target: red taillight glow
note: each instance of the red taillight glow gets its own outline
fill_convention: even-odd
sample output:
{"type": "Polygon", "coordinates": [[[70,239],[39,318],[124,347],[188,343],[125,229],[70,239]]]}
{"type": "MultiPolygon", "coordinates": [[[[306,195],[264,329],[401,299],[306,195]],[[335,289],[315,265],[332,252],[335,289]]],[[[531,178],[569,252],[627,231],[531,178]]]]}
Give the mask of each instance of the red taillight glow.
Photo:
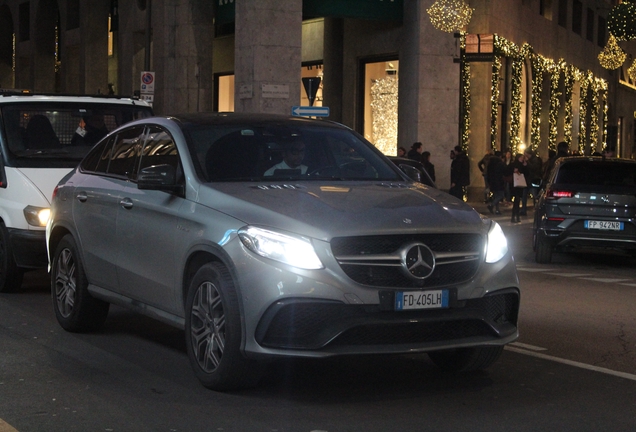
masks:
{"type": "Polygon", "coordinates": [[[56,196],[58,191],[58,186],[56,186],[53,191],[52,196],[52,200],[55,199],[56,196]]]}
{"type": "Polygon", "coordinates": [[[548,198],[556,198],[554,199],[561,198],[571,198],[576,194],[572,191],[556,190],[548,190],[546,196],[548,198]]]}
{"type": "Polygon", "coordinates": [[[565,218],[557,217],[548,217],[547,220],[553,222],[561,222],[565,220],[565,218]]]}

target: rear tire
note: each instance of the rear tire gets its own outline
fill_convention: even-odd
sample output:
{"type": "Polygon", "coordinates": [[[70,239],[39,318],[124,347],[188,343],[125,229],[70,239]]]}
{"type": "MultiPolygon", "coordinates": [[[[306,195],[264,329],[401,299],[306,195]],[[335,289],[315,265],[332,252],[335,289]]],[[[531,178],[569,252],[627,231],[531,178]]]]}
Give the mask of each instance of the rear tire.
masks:
{"type": "Polygon", "coordinates": [[[51,288],[53,305],[56,317],[60,325],[69,332],[86,332],[98,330],[102,327],[107,317],[110,304],[92,297],[87,289],[88,283],[74,238],[70,235],[66,235],[60,242],[53,256],[51,271],[51,288]]]}
{"type": "Polygon", "coordinates": [[[547,264],[551,263],[553,248],[549,243],[544,240],[542,240],[540,236],[537,236],[536,240],[535,255],[535,259],[537,263],[542,264],[547,264]]]}
{"type": "Polygon", "coordinates": [[[440,369],[450,372],[464,372],[482,370],[487,368],[497,361],[503,351],[504,346],[497,346],[493,347],[482,347],[462,348],[450,350],[428,352],[430,358],[440,369]]]}
{"type": "Polygon", "coordinates": [[[0,293],[8,293],[18,291],[21,287],[23,279],[24,270],[18,267],[14,258],[10,242],[8,231],[4,223],[0,222],[0,293]]]}
{"type": "Polygon", "coordinates": [[[254,387],[259,381],[261,374],[260,365],[244,357],[241,351],[242,330],[237,293],[230,275],[226,267],[219,263],[206,263],[196,272],[189,286],[186,305],[186,324],[185,329],[187,352],[195,375],[204,386],[212,390],[223,391],[254,387]]]}

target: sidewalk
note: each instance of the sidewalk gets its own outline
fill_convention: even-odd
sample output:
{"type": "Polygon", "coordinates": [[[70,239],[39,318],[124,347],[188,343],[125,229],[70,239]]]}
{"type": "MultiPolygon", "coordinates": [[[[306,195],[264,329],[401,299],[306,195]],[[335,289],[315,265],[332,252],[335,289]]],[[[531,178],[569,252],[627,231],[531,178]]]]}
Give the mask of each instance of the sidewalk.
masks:
{"type": "MultiPolygon", "coordinates": [[[[496,221],[500,224],[507,225],[521,225],[516,223],[515,224],[511,223],[512,208],[512,204],[506,206],[503,202],[499,204],[501,214],[497,215],[489,211],[487,204],[482,201],[469,201],[466,203],[475,209],[475,210],[489,218],[496,221]]],[[[521,224],[532,224],[534,215],[534,206],[530,197],[527,204],[527,216],[520,216],[521,224]]]]}

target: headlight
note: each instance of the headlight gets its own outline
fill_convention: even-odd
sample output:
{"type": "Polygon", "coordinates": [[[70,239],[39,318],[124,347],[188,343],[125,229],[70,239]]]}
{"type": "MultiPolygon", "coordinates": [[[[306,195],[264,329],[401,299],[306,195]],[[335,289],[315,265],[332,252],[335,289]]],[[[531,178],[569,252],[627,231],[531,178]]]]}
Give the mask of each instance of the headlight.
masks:
{"type": "Polygon", "coordinates": [[[34,226],[38,226],[45,227],[49,219],[51,213],[50,208],[46,208],[31,206],[27,206],[23,211],[23,212],[28,224],[34,226]]]}
{"type": "Polygon", "coordinates": [[[250,250],[258,255],[303,269],[319,269],[323,268],[323,264],[317,256],[309,239],[301,237],[297,237],[265,229],[248,226],[239,230],[238,235],[244,245],[250,250]]]}
{"type": "Polygon", "coordinates": [[[487,238],[486,253],[485,261],[488,263],[494,263],[502,259],[506,254],[508,250],[506,238],[499,224],[493,221],[487,238]]]}

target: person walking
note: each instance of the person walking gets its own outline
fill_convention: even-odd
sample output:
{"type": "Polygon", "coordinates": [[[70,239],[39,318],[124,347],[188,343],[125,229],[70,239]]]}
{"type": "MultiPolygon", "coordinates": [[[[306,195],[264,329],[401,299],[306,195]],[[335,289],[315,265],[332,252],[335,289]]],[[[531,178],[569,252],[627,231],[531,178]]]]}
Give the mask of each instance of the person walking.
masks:
{"type": "Polygon", "coordinates": [[[417,162],[421,161],[421,154],[423,150],[423,146],[421,142],[414,142],[416,143],[412,144],[411,148],[408,153],[407,157],[414,160],[419,161],[417,162]]]}
{"type": "Polygon", "coordinates": [[[530,149],[526,149],[524,152],[524,158],[527,165],[527,179],[528,181],[527,188],[524,189],[524,193],[522,197],[522,206],[520,215],[524,217],[527,213],[527,204],[528,196],[532,193],[533,201],[533,206],[536,205],[536,202],[540,184],[543,174],[542,160],[530,149]]]}
{"type": "Polygon", "coordinates": [[[484,192],[484,203],[490,202],[490,197],[491,189],[490,191],[487,175],[487,168],[490,160],[493,156],[493,151],[491,148],[477,164],[479,170],[480,170],[484,179],[484,185],[485,183],[484,192]]]}
{"type": "Polygon", "coordinates": [[[433,181],[434,182],[436,181],[435,176],[435,169],[434,165],[430,161],[430,156],[431,156],[430,152],[426,151],[422,152],[422,157],[421,161],[425,169],[433,181]]]}
{"type": "Polygon", "coordinates": [[[489,162],[486,171],[486,176],[492,195],[492,200],[487,206],[490,212],[499,215],[501,214],[499,204],[504,198],[505,183],[504,178],[507,168],[501,156],[503,155],[497,150],[489,162]]]}
{"type": "MultiPolygon", "coordinates": [[[[512,174],[507,174],[504,179],[505,183],[504,195],[505,199],[506,205],[510,205],[512,201],[512,195],[511,197],[512,189],[512,174]]],[[[507,168],[510,168],[510,164],[514,161],[511,151],[509,150],[504,152],[503,161],[507,168]]],[[[512,172],[511,169],[506,171],[512,172]]]]}
{"type": "Polygon", "coordinates": [[[470,163],[467,155],[465,154],[460,146],[455,146],[454,150],[451,153],[451,186],[449,192],[452,195],[462,200],[463,200],[466,193],[466,188],[470,183],[470,163]]]}
{"type": "Polygon", "coordinates": [[[513,162],[509,166],[509,170],[513,177],[513,183],[511,188],[513,201],[511,223],[520,223],[520,204],[524,191],[527,186],[527,165],[523,154],[518,154],[513,162]]]}

